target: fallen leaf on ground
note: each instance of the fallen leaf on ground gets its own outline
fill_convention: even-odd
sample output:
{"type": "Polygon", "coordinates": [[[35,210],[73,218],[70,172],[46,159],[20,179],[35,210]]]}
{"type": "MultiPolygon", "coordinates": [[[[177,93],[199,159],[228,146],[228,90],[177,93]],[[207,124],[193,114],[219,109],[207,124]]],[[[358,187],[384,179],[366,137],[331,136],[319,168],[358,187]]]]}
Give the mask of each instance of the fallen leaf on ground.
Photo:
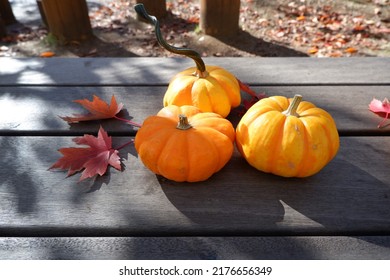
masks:
{"type": "Polygon", "coordinates": [[[358,50],[357,49],[353,47],[350,47],[346,49],[345,52],[349,53],[353,54],[351,53],[356,53],[358,50]]]}
{"type": "Polygon", "coordinates": [[[108,164],[121,171],[120,158],[118,154],[118,150],[112,148],[112,140],[101,126],[97,137],[87,134],[82,137],[73,138],[73,141],[78,145],[85,145],[90,147],[78,148],[72,147],[59,149],[59,151],[63,156],[48,169],[55,169],[68,170],[68,176],[70,176],[83,169],[84,169],[80,178],[79,181],[98,175],[102,176],[106,173],[108,164]]]}
{"type": "Polygon", "coordinates": [[[311,54],[316,54],[318,52],[318,48],[312,48],[308,50],[308,53],[311,54]]]}
{"type": "Polygon", "coordinates": [[[46,51],[48,52],[42,52],[40,55],[40,57],[46,58],[55,56],[55,53],[50,51],[46,51]]]}
{"type": "Polygon", "coordinates": [[[114,118],[122,109],[123,105],[122,103],[118,104],[117,103],[114,95],[112,96],[110,106],[104,101],[94,94],[92,102],[86,99],[80,100],[74,100],[74,102],[78,103],[91,113],[85,114],[75,114],[72,116],[60,117],[69,123],[74,123],[82,121],[96,120],[114,118]]]}
{"type": "Polygon", "coordinates": [[[378,124],[378,128],[379,128],[383,127],[383,123],[388,119],[389,119],[390,111],[390,103],[388,99],[386,97],[383,101],[377,100],[379,99],[374,98],[369,105],[369,110],[383,118],[385,119],[378,124]]]}

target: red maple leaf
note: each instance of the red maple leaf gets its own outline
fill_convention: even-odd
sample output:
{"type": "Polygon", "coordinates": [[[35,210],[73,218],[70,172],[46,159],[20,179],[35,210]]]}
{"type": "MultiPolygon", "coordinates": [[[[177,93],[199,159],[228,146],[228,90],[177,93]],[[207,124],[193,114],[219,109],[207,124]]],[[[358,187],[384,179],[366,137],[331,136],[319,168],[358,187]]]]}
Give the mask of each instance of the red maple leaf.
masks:
{"type": "Polygon", "coordinates": [[[243,103],[245,110],[247,110],[254,104],[261,99],[266,97],[265,93],[257,93],[253,90],[246,84],[237,79],[238,82],[241,90],[247,93],[251,96],[251,99],[249,101],[245,100],[244,99],[243,103]]]}
{"type": "Polygon", "coordinates": [[[78,148],[71,147],[58,149],[63,156],[48,169],[58,168],[56,169],[68,170],[68,177],[79,171],[85,169],[82,173],[79,181],[92,177],[98,174],[101,176],[107,171],[108,164],[121,171],[120,158],[118,154],[118,150],[112,148],[112,140],[101,126],[97,137],[87,134],[82,137],[78,137],[73,139],[74,142],[79,145],[86,145],[90,147],[78,148]]]}
{"type": "Polygon", "coordinates": [[[383,127],[383,123],[388,119],[389,119],[390,111],[390,103],[388,99],[386,98],[382,101],[379,100],[375,98],[373,98],[373,99],[369,105],[369,110],[380,116],[384,118],[378,125],[378,129],[379,128],[383,127]]]}
{"type": "Polygon", "coordinates": [[[68,117],[60,117],[69,123],[74,123],[82,121],[96,120],[114,118],[122,109],[123,105],[122,103],[118,104],[117,103],[114,95],[112,96],[110,106],[104,101],[94,94],[92,102],[86,99],[80,100],[74,100],[74,102],[81,104],[85,108],[91,113],[85,114],[75,114],[71,117],[67,116],[68,117]]]}
{"type": "Polygon", "coordinates": [[[257,93],[250,88],[249,86],[238,79],[236,78],[239,84],[240,89],[249,94],[253,97],[256,97],[257,93]]]}
{"type": "Polygon", "coordinates": [[[266,97],[266,94],[264,93],[258,93],[253,90],[246,84],[242,82],[238,79],[236,78],[239,84],[240,90],[241,90],[247,93],[251,96],[250,100],[243,100],[243,106],[244,108],[238,112],[239,117],[240,116],[243,116],[249,108],[255,104],[255,103],[261,99],[266,97]]]}

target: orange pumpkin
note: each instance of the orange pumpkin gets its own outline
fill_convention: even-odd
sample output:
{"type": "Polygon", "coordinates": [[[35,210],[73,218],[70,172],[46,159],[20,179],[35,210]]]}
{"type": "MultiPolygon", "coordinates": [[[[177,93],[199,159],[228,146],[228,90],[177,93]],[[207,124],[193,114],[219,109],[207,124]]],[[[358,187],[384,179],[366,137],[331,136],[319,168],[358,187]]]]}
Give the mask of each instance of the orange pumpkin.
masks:
{"type": "Polygon", "coordinates": [[[232,155],[233,151],[235,136],[235,132],[231,123],[216,113],[203,113],[197,108],[193,106],[180,106],[171,105],[164,108],[155,116],[148,117],[138,131],[135,138],[135,148],[140,158],[146,167],[156,174],[161,175],[171,180],[180,182],[184,181],[193,182],[206,180],[213,174],[221,169],[228,162],[232,155]]]}
{"type": "Polygon", "coordinates": [[[164,106],[173,105],[181,106],[186,105],[192,105],[198,107],[204,112],[214,112],[226,117],[230,112],[231,108],[239,106],[241,102],[240,86],[235,76],[223,68],[216,66],[205,65],[199,53],[191,49],[183,48],[178,48],[170,45],[164,40],[159,27],[159,23],[156,17],[149,15],[142,4],[138,4],[134,6],[137,13],[142,17],[155,25],[155,32],[158,43],[164,48],[172,53],[184,55],[194,60],[196,67],[189,68],[179,73],[172,79],[164,96],[163,102],[164,106]]]}
{"type": "Polygon", "coordinates": [[[309,102],[301,101],[302,97],[298,95],[291,99],[280,96],[265,98],[259,101],[249,109],[240,121],[236,129],[236,141],[238,149],[250,165],[262,171],[286,177],[304,177],[312,175],[318,172],[335,157],[339,148],[339,138],[337,129],[334,121],[330,114],[309,102]]]}

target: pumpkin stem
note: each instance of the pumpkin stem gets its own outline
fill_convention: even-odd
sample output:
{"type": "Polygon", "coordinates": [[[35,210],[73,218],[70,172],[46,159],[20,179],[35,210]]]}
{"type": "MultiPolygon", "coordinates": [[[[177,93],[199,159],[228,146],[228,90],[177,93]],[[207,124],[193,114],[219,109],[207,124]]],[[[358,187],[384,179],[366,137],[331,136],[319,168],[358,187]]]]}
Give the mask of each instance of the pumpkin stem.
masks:
{"type": "Polygon", "coordinates": [[[299,115],[296,111],[299,105],[302,100],[302,96],[300,95],[295,95],[292,101],[287,110],[282,113],[286,115],[287,116],[294,116],[299,117],[299,115]]]}
{"type": "Polygon", "coordinates": [[[205,65],[199,53],[191,49],[185,48],[180,48],[170,45],[163,39],[160,28],[159,23],[156,17],[148,14],[143,4],[139,3],[134,6],[134,8],[138,15],[142,17],[147,20],[155,26],[155,32],[158,43],[164,48],[169,51],[176,54],[184,55],[188,57],[193,59],[195,63],[198,70],[202,73],[204,73],[203,76],[207,74],[205,65]]]}
{"type": "Polygon", "coordinates": [[[179,120],[178,124],[176,128],[182,130],[186,130],[191,128],[193,127],[189,124],[187,116],[183,115],[185,114],[180,114],[179,116],[179,120]]]}

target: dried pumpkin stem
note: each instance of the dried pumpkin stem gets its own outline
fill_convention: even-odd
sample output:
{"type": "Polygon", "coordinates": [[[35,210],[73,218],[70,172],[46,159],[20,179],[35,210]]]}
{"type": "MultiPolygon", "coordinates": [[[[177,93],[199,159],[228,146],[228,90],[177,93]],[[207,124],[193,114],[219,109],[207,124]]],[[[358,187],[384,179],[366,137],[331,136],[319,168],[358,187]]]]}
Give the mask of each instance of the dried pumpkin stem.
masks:
{"type": "Polygon", "coordinates": [[[193,127],[189,124],[187,116],[183,115],[185,114],[180,114],[179,116],[179,120],[178,124],[176,128],[182,130],[186,130],[191,128],[193,127]]]}
{"type": "Polygon", "coordinates": [[[287,116],[294,116],[299,117],[299,114],[296,112],[299,105],[302,100],[302,96],[300,95],[295,95],[292,101],[287,110],[282,113],[286,115],[287,116]]]}
{"type": "Polygon", "coordinates": [[[168,44],[163,38],[162,34],[160,29],[159,22],[156,17],[148,14],[143,4],[139,3],[134,6],[134,8],[138,15],[142,17],[147,20],[155,26],[155,32],[158,43],[164,48],[169,51],[176,54],[184,55],[193,59],[198,69],[202,74],[201,76],[207,75],[206,68],[204,62],[201,57],[199,53],[191,49],[185,48],[178,48],[168,44]]]}

